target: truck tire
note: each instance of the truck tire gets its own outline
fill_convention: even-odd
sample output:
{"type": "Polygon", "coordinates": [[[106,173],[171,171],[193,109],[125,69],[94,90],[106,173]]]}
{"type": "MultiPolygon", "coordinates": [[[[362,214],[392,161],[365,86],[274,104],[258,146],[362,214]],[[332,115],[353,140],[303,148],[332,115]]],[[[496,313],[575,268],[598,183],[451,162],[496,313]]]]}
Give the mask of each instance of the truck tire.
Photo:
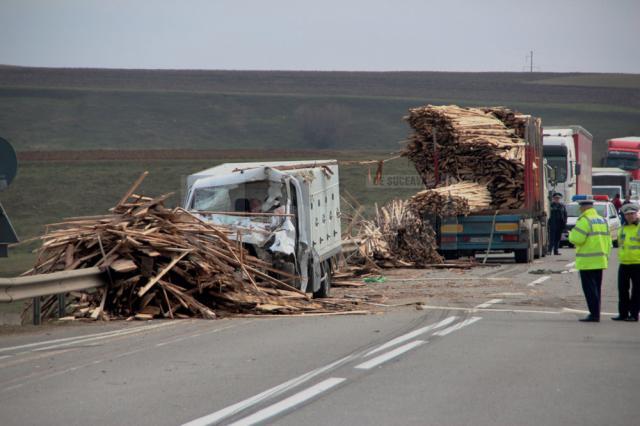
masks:
{"type": "Polygon", "coordinates": [[[454,250],[444,250],[446,251],[442,251],[442,256],[443,256],[445,260],[455,260],[459,258],[458,252],[454,250]]]}
{"type": "Polygon", "coordinates": [[[330,297],[331,281],[331,273],[332,275],[330,259],[322,262],[321,266],[322,270],[322,276],[320,288],[316,292],[312,293],[314,298],[326,298],[330,297]]]}
{"type": "Polygon", "coordinates": [[[529,245],[527,249],[514,250],[515,260],[516,263],[529,263],[533,261],[534,253],[534,243],[533,238],[535,238],[531,233],[531,229],[529,229],[529,245]]]}

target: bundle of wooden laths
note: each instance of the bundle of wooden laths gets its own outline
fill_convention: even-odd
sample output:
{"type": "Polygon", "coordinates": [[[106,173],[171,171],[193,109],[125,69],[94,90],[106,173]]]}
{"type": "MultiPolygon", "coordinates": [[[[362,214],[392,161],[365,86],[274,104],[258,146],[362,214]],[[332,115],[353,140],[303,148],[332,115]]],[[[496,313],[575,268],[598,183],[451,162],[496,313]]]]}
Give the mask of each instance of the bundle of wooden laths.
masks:
{"type": "Polygon", "coordinates": [[[447,106],[427,106],[411,109],[406,119],[413,130],[401,154],[410,159],[426,185],[432,187],[444,183],[452,183],[464,181],[479,183],[486,186],[491,193],[491,209],[518,209],[524,204],[524,188],[525,142],[523,138],[525,130],[526,116],[502,107],[486,108],[464,108],[453,105],[447,106]]]}

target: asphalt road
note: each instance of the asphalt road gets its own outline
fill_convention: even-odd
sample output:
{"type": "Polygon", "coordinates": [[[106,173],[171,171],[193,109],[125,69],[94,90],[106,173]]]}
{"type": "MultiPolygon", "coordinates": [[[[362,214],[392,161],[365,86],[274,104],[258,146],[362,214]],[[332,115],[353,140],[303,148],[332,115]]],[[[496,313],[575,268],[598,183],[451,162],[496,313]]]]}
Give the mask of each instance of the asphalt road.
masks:
{"type": "MultiPolygon", "coordinates": [[[[388,309],[384,314],[352,316],[256,318],[209,321],[189,320],[99,324],[45,328],[0,337],[0,425],[124,425],[240,424],[269,423],[285,425],[407,424],[424,425],[626,425],[637,423],[640,416],[637,394],[640,383],[640,324],[609,321],[616,308],[615,266],[605,273],[602,323],[578,323],[585,307],[576,272],[572,270],[572,250],[563,250],[563,255],[548,257],[529,265],[506,264],[493,268],[479,268],[469,271],[419,271],[424,280],[422,304],[388,309]],[[456,296],[449,299],[430,285],[448,277],[458,281],[456,296]]],[[[414,294],[421,288],[413,282],[414,294]]]]}

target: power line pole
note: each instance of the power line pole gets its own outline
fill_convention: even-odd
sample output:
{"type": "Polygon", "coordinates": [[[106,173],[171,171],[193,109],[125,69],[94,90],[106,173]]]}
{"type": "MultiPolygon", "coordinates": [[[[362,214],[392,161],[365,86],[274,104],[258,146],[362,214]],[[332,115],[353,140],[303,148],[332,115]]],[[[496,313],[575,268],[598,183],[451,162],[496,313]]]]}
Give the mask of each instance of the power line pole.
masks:
{"type": "Polygon", "coordinates": [[[533,72],[533,55],[534,53],[532,49],[530,52],[530,72],[533,72]]]}

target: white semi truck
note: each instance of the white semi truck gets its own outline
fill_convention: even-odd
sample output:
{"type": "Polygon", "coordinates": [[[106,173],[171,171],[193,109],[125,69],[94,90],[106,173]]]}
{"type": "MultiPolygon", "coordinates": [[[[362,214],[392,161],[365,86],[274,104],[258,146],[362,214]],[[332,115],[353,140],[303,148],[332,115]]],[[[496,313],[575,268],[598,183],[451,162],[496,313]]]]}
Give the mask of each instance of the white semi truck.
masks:
{"type": "Polygon", "coordinates": [[[555,185],[551,191],[563,194],[565,202],[571,201],[572,197],[577,194],[591,194],[592,146],[593,137],[586,129],[577,125],[569,125],[571,126],[545,127],[543,133],[544,156],[550,166],[555,172],[555,185]]]}
{"type": "Polygon", "coordinates": [[[276,269],[297,276],[296,286],[303,291],[313,293],[315,297],[325,297],[329,295],[331,279],[331,259],[341,251],[339,174],[337,160],[297,161],[239,163],[226,163],[188,176],[184,207],[207,222],[230,227],[234,232],[229,233],[232,239],[240,241],[252,254],[269,263],[276,269]]]}

